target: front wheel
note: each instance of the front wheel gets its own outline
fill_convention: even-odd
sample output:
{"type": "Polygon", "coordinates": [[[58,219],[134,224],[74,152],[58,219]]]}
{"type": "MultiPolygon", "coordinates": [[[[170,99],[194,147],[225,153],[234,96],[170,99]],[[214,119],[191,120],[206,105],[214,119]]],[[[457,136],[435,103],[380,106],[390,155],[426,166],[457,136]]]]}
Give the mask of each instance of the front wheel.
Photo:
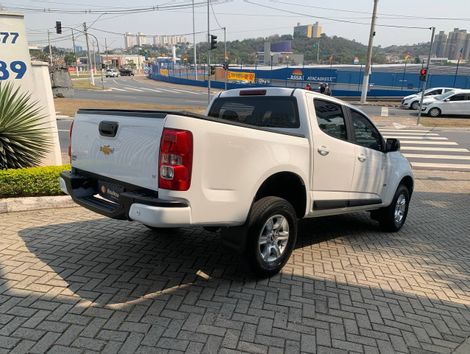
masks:
{"type": "Polygon", "coordinates": [[[375,219],[379,221],[381,228],[386,231],[396,232],[400,230],[404,224],[407,217],[409,206],[410,198],[410,194],[408,189],[405,185],[400,185],[397,189],[390,205],[387,207],[374,211],[371,216],[375,219]]]}
{"type": "Polygon", "coordinates": [[[441,112],[439,108],[433,108],[427,113],[432,117],[437,117],[441,115],[441,112]]]}
{"type": "Polygon", "coordinates": [[[419,108],[419,103],[418,101],[414,101],[410,106],[410,109],[414,110],[418,110],[419,108]]]}
{"type": "Polygon", "coordinates": [[[248,219],[246,255],[249,263],[254,273],[263,278],[272,276],[281,270],[288,260],[295,246],[297,235],[297,218],[296,213],[291,204],[282,198],[274,197],[266,197],[254,202],[248,219]]]}

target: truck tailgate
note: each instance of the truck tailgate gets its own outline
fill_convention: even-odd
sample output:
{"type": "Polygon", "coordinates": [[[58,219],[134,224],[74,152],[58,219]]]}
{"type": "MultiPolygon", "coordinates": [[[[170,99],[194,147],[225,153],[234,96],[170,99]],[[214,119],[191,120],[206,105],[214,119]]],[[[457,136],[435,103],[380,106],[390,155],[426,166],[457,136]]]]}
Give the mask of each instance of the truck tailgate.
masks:
{"type": "Polygon", "coordinates": [[[88,172],[107,177],[123,182],[154,190],[158,190],[158,177],[157,173],[160,141],[165,121],[166,114],[159,112],[129,111],[112,111],[80,110],[76,116],[72,133],[72,167],[88,172]]]}

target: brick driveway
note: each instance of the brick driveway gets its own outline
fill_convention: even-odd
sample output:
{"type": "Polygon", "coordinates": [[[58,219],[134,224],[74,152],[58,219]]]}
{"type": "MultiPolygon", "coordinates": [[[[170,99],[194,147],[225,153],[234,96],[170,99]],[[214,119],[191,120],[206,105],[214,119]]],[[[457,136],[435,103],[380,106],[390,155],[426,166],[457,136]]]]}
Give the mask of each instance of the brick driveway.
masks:
{"type": "Polygon", "coordinates": [[[185,352],[325,353],[368,352],[375,353],[410,352],[414,353],[453,352],[470,334],[470,190],[469,173],[428,177],[423,171],[418,177],[417,186],[407,224],[401,232],[394,234],[383,233],[363,214],[305,221],[301,225],[298,246],[283,273],[265,281],[254,281],[236,256],[223,248],[218,237],[199,229],[185,229],[176,234],[156,234],[139,224],[105,219],[81,208],[5,214],[0,215],[0,347],[2,352],[27,352],[74,353],[101,351],[110,353],[185,352]]]}

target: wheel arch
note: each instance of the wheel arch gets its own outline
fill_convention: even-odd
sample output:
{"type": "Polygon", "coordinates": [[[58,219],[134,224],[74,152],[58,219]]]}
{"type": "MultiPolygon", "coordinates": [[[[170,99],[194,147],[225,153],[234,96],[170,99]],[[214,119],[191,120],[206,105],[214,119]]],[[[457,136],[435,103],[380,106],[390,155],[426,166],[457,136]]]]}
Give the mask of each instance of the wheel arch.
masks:
{"type": "Polygon", "coordinates": [[[298,218],[302,218],[305,216],[307,204],[307,192],[305,184],[302,178],[297,174],[293,172],[277,172],[265,179],[261,184],[257,191],[253,200],[253,203],[261,198],[269,196],[276,196],[287,200],[294,208],[298,218]]]}
{"type": "Polygon", "coordinates": [[[413,192],[414,186],[414,182],[412,177],[408,175],[402,178],[399,184],[399,185],[403,185],[408,188],[410,198],[413,192]]]}

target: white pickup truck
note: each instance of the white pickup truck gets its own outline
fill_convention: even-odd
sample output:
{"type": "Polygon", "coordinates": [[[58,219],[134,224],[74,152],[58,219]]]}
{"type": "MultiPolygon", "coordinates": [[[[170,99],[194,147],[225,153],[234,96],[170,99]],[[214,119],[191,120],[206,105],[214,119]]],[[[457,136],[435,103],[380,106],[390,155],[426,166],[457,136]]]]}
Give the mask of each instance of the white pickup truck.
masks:
{"type": "Polygon", "coordinates": [[[410,165],[399,151],[399,140],[385,139],[364,113],[343,101],[302,89],[273,88],[226,90],[214,97],[205,116],[183,112],[109,110],[79,110],[71,130],[71,171],[62,172],[60,180],[62,190],[71,195],[75,202],[89,209],[112,218],[137,221],[153,229],[199,226],[221,230],[222,239],[229,245],[244,253],[253,269],[260,277],[272,276],[285,265],[296,243],[298,219],[370,210],[372,218],[389,231],[399,231],[405,221],[413,188],[413,177],[410,165]]]}

